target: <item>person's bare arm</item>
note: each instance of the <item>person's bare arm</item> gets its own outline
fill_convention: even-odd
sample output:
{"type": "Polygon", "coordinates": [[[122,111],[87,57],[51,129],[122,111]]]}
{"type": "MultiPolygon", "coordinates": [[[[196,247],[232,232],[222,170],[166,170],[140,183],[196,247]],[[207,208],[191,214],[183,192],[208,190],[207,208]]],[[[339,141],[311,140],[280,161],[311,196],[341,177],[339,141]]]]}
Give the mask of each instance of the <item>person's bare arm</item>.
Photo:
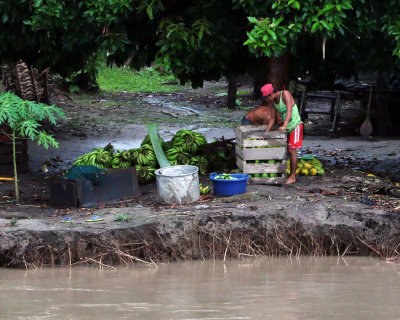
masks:
{"type": "Polygon", "coordinates": [[[283,98],[283,100],[286,105],[287,110],[286,115],[286,117],[283,124],[278,130],[283,131],[284,129],[285,131],[287,126],[290,121],[292,115],[292,111],[294,103],[294,100],[292,96],[289,91],[285,90],[282,92],[283,98]]]}
{"type": "Polygon", "coordinates": [[[267,132],[271,131],[272,128],[275,123],[275,116],[271,116],[270,121],[269,119],[268,125],[266,129],[266,133],[267,132]]]}

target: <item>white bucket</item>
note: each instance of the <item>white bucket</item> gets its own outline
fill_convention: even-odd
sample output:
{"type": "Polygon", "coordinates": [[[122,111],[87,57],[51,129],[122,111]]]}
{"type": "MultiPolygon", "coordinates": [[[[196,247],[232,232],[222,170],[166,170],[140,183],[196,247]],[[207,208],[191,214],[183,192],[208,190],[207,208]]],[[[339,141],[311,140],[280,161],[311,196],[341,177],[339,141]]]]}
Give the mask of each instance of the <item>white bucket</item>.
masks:
{"type": "Polygon", "coordinates": [[[158,195],[161,202],[168,204],[178,204],[194,202],[200,200],[199,181],[198,169],[196,166],[186,165],[176,165],[178,166],[173,166],[161,168],[155,171],[158,195]]]}

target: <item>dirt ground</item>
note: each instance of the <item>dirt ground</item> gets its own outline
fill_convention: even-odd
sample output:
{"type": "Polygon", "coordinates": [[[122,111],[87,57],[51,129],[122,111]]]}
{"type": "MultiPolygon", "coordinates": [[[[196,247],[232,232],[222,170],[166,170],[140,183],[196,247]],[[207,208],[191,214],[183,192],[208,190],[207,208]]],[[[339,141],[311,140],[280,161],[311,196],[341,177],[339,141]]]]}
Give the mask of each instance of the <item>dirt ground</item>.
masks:
{"type": "MultiPolygon", "coordinates": [[[[251,88],[244,85],[238,89],[247,93],[240,96],[242,107],[234,110],[224,109],[225,97],[218,94],[228,90],[225,82],[206,83],[205,88],[196,90],[189,89],[174,94],[155,94],[105,93],[70,95],[60,92],[53,101],[66,112],[68,118],[58,126],[46,128],[60,144],[60,148],[45,150],[29,142],[30,172],[19,176],[21,204],[15,206],[13,184],[8,182],[0,182],[0,231],[12,238],[6,240],[0,238],[0,251],[12,250],[21,240],[14,239],[13,231],[28,233],[58,231],[63,234],[63,239],[73,231],[81,235],[85,232],[102,233],[112,230],[148,228],[149,224],[169,224],[169,228],[158,228],[159,234],[170,234],[170,230],[182,225],[181,217],[187,217],[190,221],[221,215],[233,223],[235,215],[244,221],[246,216],[251,215],[255,217],[268,216],[272,211],[275,219],[282,220],[282,213],[289,212],[283,224],[290,225],[293,219],[298,219],[303,226],[329,222],[337,227],[356,228],[364,237],[366,232],[377,225],[382,225],[379,232],[369,239],[375,243],[386,234],[388,239],[373,248],[381,248],[386,250],[395,244],[399,236],[390,230],[400,216],[400,139],[372,137],[365,141],[358,136],[357,131],[365,115],[365,110],[359,109],[356,101],[344,101],[338,131],[330,132],[331,122],[327,117],[316,116],[306,121],[303,151],[308,154],[313,154],[324,163],[326,176],[304,177],[300,176],[295,184],[288,186],[250,185],[242,198],[231,199],[210,195],[193,204],[175,205],[161,205],[157,200],[156,184],[140,185],[140,195],[133,198],[105,204],[91,208],[52,208],[49,204],[49,178],[69,168],[78,156],[111,142],[117,150],[138,147],[147,133],[145,123],[158,123],[160,137],[169,140],[181,127],[202,132],[208,140],[234,137],[234,128],[248,108],[257,105],[257,101],[251,99],[251,88]],[[104,221],[90,226],[84,221],[94,214],[103,216],[104,221]],[[59,220],[68,216],[75,220],[73,228],[69,228],[59,220]],[[126,213],[129,217],[123,227],[116,217],[126,213]],[[15,227],[10,224],[12,218],[19,220],[15,227]],[[312,212],[313,218],[307,218],[307,212],[312,212]],[[174,218],[167,223],[165,217],[174,218]],[[362,221],[363,226],[358,225],[362,221]]],[[[312,106],[322,108],[328,107],[321,101],[311,101],[312,106]]],[[[212,184],[206,175],[199,178],[203,184],[212,184]]],[[[342,233],[341,246],[350,245],[342,233]]],[[[81,259],[80,253],[76,252],[75,259],[81,259]]],[[[397,249],[393,249],[389,255],[395,254],[397,249]]],[[[316,235],[306,240],[312,242],[316,235]]],[[[361,242],[351,245],[357,247],[361,242]]],[[[26,245],[24,251],[31,247],[26,245]]]]}

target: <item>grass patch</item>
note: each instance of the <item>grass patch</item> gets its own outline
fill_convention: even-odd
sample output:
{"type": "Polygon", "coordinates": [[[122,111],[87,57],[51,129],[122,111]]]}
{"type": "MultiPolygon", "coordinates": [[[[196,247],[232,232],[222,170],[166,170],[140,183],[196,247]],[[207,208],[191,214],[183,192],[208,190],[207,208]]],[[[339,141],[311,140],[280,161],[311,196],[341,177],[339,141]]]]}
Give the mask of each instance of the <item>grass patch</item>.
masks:
{"type": "Polygon", "coordinates": [[[113,92],[117,92],[126,91],[134,93],[142,92],[163,93],[169,93],[181,90],[188,87],[179,85],[179,81],[172,75],[156,68],[150,67],[144,68],[139,71],[132,70],[128,67],[107,67],[106,65],[102,65],[98,71],[97,82],[101,90],[113,92]]]}

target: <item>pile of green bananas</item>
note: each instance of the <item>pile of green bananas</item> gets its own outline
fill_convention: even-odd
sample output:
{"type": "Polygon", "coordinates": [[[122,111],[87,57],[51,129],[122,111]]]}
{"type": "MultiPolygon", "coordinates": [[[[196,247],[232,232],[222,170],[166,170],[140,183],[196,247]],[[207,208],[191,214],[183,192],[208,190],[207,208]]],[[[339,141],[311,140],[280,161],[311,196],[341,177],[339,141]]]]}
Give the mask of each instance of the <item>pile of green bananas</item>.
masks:
{"type": "Polygon", "coordinates": [[[181,164],[185,165],[189,165],[191,161],[192,155],[184,150],[182,147],[175,147],[173,146],[167,150],[166,153],[166,157],[171,164],[172,165],[181,164]]]}
{"type": "Polygon", "coordinates": [[[207,143],[207,141],[203,135],[197,132],[195,132],[191,130],[181,129],[174,136],[172,140],[172,146],[175,147],[180,147],[185,151],[191,154],[196,154],[201,146],[207,143]]]}
{"type": "Polygon", "coordinates": [[[143,184],[148,183],[154,180],[155,178],[155,172],[157,169],[153,167],[149,166],[141,165],[142,164],[137,164],[136,167],[137,179],[138,177],[138,182],[143,184]]]}
{"type": "Polygon", "coordinates": [[[118,151],[112,155],[112,159],[111,166],[113,168],[126,168],[131,166],[131,160],[130,162],[131,155],[130,157],[130,152],[126,150],[122,151],[118,151]]]}
{"type": "MultiPolygon", "coordinates": [[[[135,166],[139,183],[147,183],[153,181],[155,177],[155,170],[160,168],[149,136],[147,135],[143,140],[139,148],[135,148],[128,150],[118,150],[114,152],[114,147],[110,144],[103,148],[94,148],[92,152],[78,157],[72,166],[83,165],[93,165],[102,168],[123,168],[135,166]]],[[[207,155],[201,155],[201,146],[208,142],[202,134],[189,130],[183,129],[178,131],[170,141],[166,142],[160,137],[158,138],[167,158],[171,165],[194,165],[198,167],[201,174],[207,173],[209,163],[207,155]]]]}
{"type": "Polygon", "coordinates": [[[146,166],[147,165],[152,167],[156,167],[158,164],[156,156],[153,148],[152,145],[148,144],[142,144],[139,148],[130,150],[130,159],[133,165],[134,164],[138,164],[146,166]]]}
{"type": "Polygon", "coordinates": [[[208,167],[208,163],[209,163],[206,157],[204,156],[199,155],[197,156],[193,156],[191,159],[191,160],[190,164],[198,167],[201,174],[205,174],[207,171],[208,167]]]}
{"type": "Polygon", "coordinates": [[[198,167],[201,174],[205,174],[207,172],[209,163],[206,156],[200,154],[201,150],[201,146],[207,143],[207,141],[203,135],[199,133],[191,131],[192,130],[180,129],[174,136],[171,141],[165,143],[165,148],[166,152],[165,153],[166,157],[171,165],[193,165],[198,167]]]}
{"type": "MultiPolygon", "coordinates": [[[[152,145],[151,140],[149,135],[147,135],[143,140],[141,143],[141,146],[146,145],[150,145],[150,146],[152,145]]],[[[159,136],[159,141],[161,146],[164,151],[166,147],[166,142],[160,137],[159,136]]]]}
{"type": "Polygon", "coordinates": [[[103,148],[93,148],[93,151],[91,152],[78,157],[72,165],[72,166],[85,165],[92,165],[96,166],[100,168],[110,168],[112,163],[113,158],[109,151],[103,148]]]}

